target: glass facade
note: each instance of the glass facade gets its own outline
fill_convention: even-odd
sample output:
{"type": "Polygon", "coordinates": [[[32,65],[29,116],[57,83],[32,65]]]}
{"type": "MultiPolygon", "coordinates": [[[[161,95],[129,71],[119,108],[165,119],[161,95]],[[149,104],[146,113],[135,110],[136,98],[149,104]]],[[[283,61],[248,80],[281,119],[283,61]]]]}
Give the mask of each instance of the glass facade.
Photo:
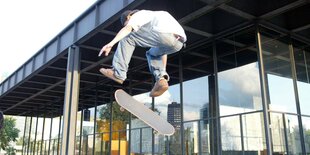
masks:
{"type": "MultiPolygon", "coordinates": [[[[251,28],[222,37],[193,50],[183,51],[171,57],[171,63],[177,68],[169,75],[178,83],[171,83],[168,91],[158,98],[150,98],[147,93],[134,95],[134,98],[142,102],[172,124],[176,130],[175,134],[171,136],[165,136],[154,134],[152,129],[139,119],[127,112],[121,112],[112,95],[108,102],[95,101],[92,107],[83,108],[77,115],[77,123],[75,153],[79,155],[90,154],[132,154],[154,154],[158,155],[171,154],[175,155],[182,154],[197,154],[202,155],[217,154],[252,155],[267,154],[269,150],[274,154],[310,154],[310,100],[309,96],[310,88],[310,45],[297,41],[292,38],[262,29],[258,30],[251,28]]],[[[62,126],[62,117],[47,118],[27,117],[23,140],[23,154],[58,154],[61,144],[62,126]]],[[[130,93],[130,89],[125,91],[130,93]]]]}

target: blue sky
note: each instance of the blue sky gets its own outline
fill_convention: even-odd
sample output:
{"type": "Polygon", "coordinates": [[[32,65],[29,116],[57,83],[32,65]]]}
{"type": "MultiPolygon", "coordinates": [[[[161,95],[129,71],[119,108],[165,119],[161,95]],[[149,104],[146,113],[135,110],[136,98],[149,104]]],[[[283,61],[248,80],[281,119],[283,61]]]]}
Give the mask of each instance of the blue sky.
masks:
{"type": "Polygon", "coordinates": [[[25,0],[2,0],[0,3],[0,19],[1,23],[0,34],[0,83],[6,77],[14,72],[60,32],[93,4],[94,4],[96,0],[25,0]]]}

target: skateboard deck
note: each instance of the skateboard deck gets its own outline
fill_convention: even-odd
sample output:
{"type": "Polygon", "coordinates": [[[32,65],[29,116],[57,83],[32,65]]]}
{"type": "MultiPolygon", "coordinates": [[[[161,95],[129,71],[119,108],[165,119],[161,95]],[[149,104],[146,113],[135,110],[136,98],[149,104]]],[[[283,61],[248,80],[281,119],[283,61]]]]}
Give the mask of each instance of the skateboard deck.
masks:
{"type": "Polygon", "coordinates": [[[169,123],[146,106],[142,103],[133,98],[133,97],[121,89],[119,89],[115,91],[115,98],[117,103],[122,107],[131,113],[151,127],[159,134],[166,135],[173,135],[175,131],[174,127],[169,123]]]}

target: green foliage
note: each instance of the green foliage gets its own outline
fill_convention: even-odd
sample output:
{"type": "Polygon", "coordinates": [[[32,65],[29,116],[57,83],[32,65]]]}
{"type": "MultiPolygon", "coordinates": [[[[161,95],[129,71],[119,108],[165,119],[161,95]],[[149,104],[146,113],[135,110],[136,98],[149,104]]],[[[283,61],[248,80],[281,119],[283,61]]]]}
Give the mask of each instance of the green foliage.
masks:
{"type": "Polygon", "coordinates": [[[0,148],[4,150],[9,149],[9,143],[17,141],[17,138],[20,131],[16,128],[15,129],[16,123],[16,119],[15,119],[11,117],[5,117],[3,123],[3,127],[0,131],[0,148]]]}
{"type": "Polygon", "coordinates": [[[304,136],[305,134],[305,143],[309,145],[307,146],[310,146],[310,130],[303,130],[305,131],[304,136]]]}
{"type": "Polygon", "coordinates": [[[125,110],[126,111],[122,111],[121,112],[120,107],[116,102],[111,103],[113,104],[108,104],[99,109],[99,115],[100,119],[105,120],[110,120],[111,116],[112,116],[113,120],[126,121],[128,121],[130,117],[130,113],[129,112],[125,110]],[[111,114],[110,109],[112,105],[112,115],[111,114]]]}
{"type": "Polygon", "coordinates": [[[9,155],[16,155],[16,149],[13,147],[10,146],[6,148],[6,153],[9,155]]]}

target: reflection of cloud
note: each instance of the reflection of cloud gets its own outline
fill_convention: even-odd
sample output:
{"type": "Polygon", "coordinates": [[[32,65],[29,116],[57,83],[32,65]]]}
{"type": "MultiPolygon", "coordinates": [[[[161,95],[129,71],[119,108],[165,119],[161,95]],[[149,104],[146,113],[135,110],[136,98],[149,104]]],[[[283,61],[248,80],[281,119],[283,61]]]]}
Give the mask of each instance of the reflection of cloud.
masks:
{"type": "Polygon", "coordinates": [[[260,96],[260,87],[259,74],[257,66],[257,63],[253,63],[246,65],[219,73],[219,93],[220,101],[222,105],[232,105],[242,107],[253,107],[253,97],[258,96],[260,96]]]}
{"type": "Polygon", "coordinates": [[[188,111],[184,112],[184,120],[189,120],[198,119],[199,117],[199,112],[195,111],[188,111]]]}
{"type": "MultiPolygon", "coordinates": [[[[155,97],[155,104],[154,104],[156,109],[160,112],[160,116],[164,118],[165,119],[167,119],[167,114],[168,104],[171,104],[173,102],[172,97],[169,91],[166,91],[165,93],[158,97],[155,97]]],[[[134,98],[140,102],[144,103],[147,106],[151,106],[152,100],[152,99],[153,98],[149,97],[149,93],[145,93],[143,94],[135,95],[134,98]]]]}
{"type": "MultiPolygon", "coordinates": [[[[172,103],[172,98],[170,93],[168,92],[170,91],[166,91],[165,93],[158,97],[155,97],[155,104],[156,108],[158,106],[162,106],[167,107],[168,104],[172,103]]],[[[143,93],[145,94],[135,95],[134,98],[140,102],[141,102],[145,104],[150,104],[152,103],[152,99],[153,98],[149,97],[149,93],[143,93]]]]}
{"type": "Polygon", "coordinates": [[[238,88],[239,90],[240,91],[246,94],[253,95],[255,96],[260,95],[260,91],[259,82],[260,84],[259,78],[259,74],[257,66],[257,63],[253,63],[240,67],[232,69],[234,70],[230,70],[223,72],[219,73],[219,83],[221,80],[225,80],[229,82],[232,86],[232,88],[238,88]]]}

